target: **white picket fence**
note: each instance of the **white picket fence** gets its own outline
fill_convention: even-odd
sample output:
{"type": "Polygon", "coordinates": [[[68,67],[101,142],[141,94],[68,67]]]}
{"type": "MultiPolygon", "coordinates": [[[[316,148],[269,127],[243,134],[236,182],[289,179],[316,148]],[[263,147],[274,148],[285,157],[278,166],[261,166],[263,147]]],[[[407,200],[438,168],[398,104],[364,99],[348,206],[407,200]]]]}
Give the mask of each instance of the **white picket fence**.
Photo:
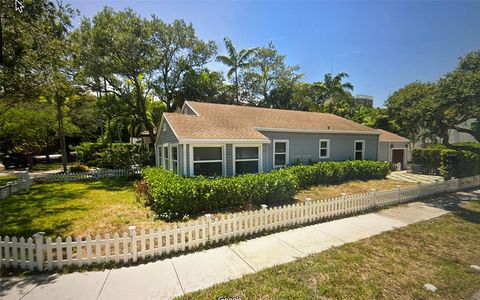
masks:
{"type": "Polygon", "coordinates": [[[83,172],[78,172],[51,174],[46,175],[42,176],[35,176],[35,182],[42,183],[62,182],[77,181],[85,180],[106,178],[111,177],[128,176],[134,174],[141,174],[141,169],[137,167],[129,169],[102,169],[93,171],[83,172]]]}
{"type": "Polygon", "coordinates": [[[0,200],[5,199],[13,195],[14,194],[21,192],[28,192],[30,189],[32,184],[31,180],[25,179],[19,179],[14,181],[6,183],[5,185],[0,186],[0,200]]]}
{"type": "Polygon", "coordinates": [[[139,259],[153,258],[194,249],[207,244],[215,244],[234,238],[251,236],[263,232],[267,232],[367,211],[394,204],[398,204],[444,192],[451,192],[480,186],[480,176],[403,188],[352,195],[345,195],[331,199],[316,201],[308,201],[292,205],[268,208],[264,204],[260,210],[223,215],[213,218],[209,215],[195,221],[167,225],[163,228],[137,231],[134,226],[130,227],[128,233],[98,236],[93,239],[89,236],[63,239],[59,237],[54,240],[50,238],[45,239],[41,232],[28,239],[20,238],[0,237],[0,267],[9,267],[33,270],[46,270],[61,269],[66,266],[78,266],[113,262],[118,263],[135,262],[139,259]]]}

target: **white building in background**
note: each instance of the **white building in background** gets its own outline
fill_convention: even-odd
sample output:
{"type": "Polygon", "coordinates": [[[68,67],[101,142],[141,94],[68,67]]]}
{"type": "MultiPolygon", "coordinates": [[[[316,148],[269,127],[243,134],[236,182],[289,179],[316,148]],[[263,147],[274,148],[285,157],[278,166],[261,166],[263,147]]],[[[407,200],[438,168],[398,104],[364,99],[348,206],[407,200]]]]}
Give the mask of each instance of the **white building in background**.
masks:
{"type": "MultiPolygon", "coordinates": [[[[471,135],[466,133],[459,132],[455,130],[451,129],[450,131],[449,129],[449,143],[454,144],[452,143],[469,142],[477,142],[475,138],[471,135]]],[[[473,118],[468,120],[459,126],[460,127],[468,129],[471,129],[472,125],[472,124],[477,120],[473,118]]]]}
{"type": "Polygon", "coordinates": [[[355,102],[360,105],[363,105],[369,107],[373,107],[373,98],[372,96],[364,95],[356,95],[355,98],[355,102]]]}

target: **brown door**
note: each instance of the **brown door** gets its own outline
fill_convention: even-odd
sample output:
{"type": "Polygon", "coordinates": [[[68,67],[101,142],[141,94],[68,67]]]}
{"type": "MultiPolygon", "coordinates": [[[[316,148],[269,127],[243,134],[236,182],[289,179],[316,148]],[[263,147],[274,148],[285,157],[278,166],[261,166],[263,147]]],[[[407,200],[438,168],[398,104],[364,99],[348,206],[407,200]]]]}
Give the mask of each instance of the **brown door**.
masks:
{"type": "Polygon", "coordinates": [[[392,163],[397,164],[397,163],[401,163],[401,168],[403,169],[405,168],[404,163],[404,149],[392,149],[392,163]]]}

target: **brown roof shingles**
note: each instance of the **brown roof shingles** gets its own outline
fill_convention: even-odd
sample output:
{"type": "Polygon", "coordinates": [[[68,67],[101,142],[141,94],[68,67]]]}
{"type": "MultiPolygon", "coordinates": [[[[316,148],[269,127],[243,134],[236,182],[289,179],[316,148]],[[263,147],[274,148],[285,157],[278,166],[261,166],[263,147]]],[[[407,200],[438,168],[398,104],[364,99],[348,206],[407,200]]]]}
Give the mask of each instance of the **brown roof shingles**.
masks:
{"type": "Polygon", "coordinates": [[[379,133],[380,131],[379,141],[392,142],[409,142],[409,140],[403,137],[385,130],[380,129],[376,129],[379,133]]]}
{"type": "Polygon", "coordinates": [[[187,101],[186,103],[198,113],[199,116],[174,113],[165,113],[164,115],[173,128],[176,134],[179,139],[244,139],[269,140],[256,129],[260,128],[267,128],[321,131],[325,130],[352,132],[363,132],[366,134],[377,134],[376,130],[332,114],[275,109],[220,104],[204,103],[187,101]]]}

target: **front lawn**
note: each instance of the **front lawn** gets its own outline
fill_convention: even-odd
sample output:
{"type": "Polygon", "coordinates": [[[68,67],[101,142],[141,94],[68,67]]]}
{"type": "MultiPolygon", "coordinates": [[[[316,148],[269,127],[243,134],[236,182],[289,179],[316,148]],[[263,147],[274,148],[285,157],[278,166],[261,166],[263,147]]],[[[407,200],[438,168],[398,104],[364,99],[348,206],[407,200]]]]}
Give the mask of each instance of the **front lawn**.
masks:
{"type": "Polygon", "coordinates": [[[135,199],[134,182],[125,178],[111,178],[95,181],[88,181],[65,183],[37,184],[33,186],[29,194],[18,194],[0,201],[0,236],[10,235],[27,237],[37,232],[44,231],[48,236],[57,237],[75,236],[79,235],[83,236],[127,231],[129,225],[135,225],[139,228],[155,228],[163,223],[162,221],[155,221],[151,210],[135,199]]]}
{"type": "Polygon", "coordinates": [[[459,206],[454,212],[432,220],[419,223],[353,243],[348,244],[300,259],[294,262],[278,266],[194,293],[186,295],[182,299],[216,299],[221,296],[228,297],[237,296],[241,299],[426,299],[467,299],[480,288],[480,272],[473,269],[469,265],[480,265],[480,201],[472,201],[459,206]],[[423,289],[425,283],[432,283],[439,290],[434,294],[423,289]]]}
{"type": "Polygon", "coordinates": [[[348,195],[371,192],[371,189],[376,189],[377,191],[390,190],[399,187],[406,187],[413,186],[416,184],[407,182],[388,179],[381,179],[379,180],[357,181],[352,181],[337,185],[321,185],[302,190],[295,195],[295,200],[300,201],[305,201],[306,198],[310,198],[313,200],[318,200],[332,198],[340,196],[342,192],[348,195]]]}

